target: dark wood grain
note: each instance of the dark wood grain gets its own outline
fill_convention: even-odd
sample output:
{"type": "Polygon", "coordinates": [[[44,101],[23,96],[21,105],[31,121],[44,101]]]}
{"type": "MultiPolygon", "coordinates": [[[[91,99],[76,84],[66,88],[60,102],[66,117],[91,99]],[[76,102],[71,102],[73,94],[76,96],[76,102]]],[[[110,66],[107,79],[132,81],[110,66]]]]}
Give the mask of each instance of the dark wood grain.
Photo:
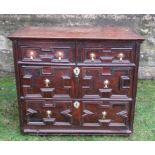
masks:
{"type": "Polygon", "coordinates": [[[17,31],[13,34],[9,36],[10,39],[17,38],[37,38],[39,39],[44,38],[48,39],[49,38],[53,39],[57,38],[70,39],[103,39],[122,40],[143,40],[143,37],[135,33],[128,28],[122,27],[112,27],[106,26],[108,27],[29,27],[23,28],[17,31]]]}
{"type": "Polygon", "coordinates": [[[137,35],[127,28],[119,27],[107,27],[103,28],[99,27],[91,28],[93,27],[72,27],[62,28],[30,27],[19,30],[8,37],[13,40],[13,48],[17,90],[18,98],[20,125],[21,132],[26,133],[40,134],[44,135],[51,134],[84,134],[109,135],[111,134],[128,135],[133,132],[133,125],[136,96],[138,73],[138,69],[140,48],[140,44],[143,40],[142,36],[137,35]],[[80,72],[78,76],[75,76],[74,71],[75,67],[79,68],[80,72]],[[47,86],[45,83],[46,78],[50,81],[47,86]],[[105,80],[108,80],[109,84],[105,85],[105,80]]]}

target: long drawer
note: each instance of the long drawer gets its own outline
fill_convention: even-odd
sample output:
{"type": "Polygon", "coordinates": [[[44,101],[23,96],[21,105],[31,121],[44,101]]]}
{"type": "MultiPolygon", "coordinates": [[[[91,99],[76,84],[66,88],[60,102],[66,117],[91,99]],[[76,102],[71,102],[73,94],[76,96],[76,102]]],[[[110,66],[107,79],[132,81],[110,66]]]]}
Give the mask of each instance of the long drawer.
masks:
{"type": "Polygon", "coordinates": [[[61,98],[72,99],[76,98],[87,99],[103,99],[105,98],[114,99],[133,98],[133,93],[132,86],[134,82],[134,77],[135,67],[126,67],[122,66],[118,67],[111,66],[111,67],[95,67],[61,66],[55,66],[33,65],[22,65],[19,67],[21,76],[20,83],[21,81],[21,96],[28,98],[61,98]],[[77,76],[75,73],[75,69],[79,72],[77,76]]]}
{"type": "Polygon", "coordinates": [[[88,100],[83,101],[75,100],[77,101],[57,100],[22,100],[21,105],[22,109],[25,109],[20,113],[22,113],[23,125],[23,132],[31,132],[36,131],[41,134],[44,131],[50,133],[59,133],[63,129],[65,133],[73,133],[73,132],[77,133],[77,130],[84,132],[91,130],[92,132],[94,129],[94,133],[98,133],[98,131],[102,130],[102,133],[110,133],[119,131],[130,132],[130,110],[132,102],[128,101],[86,101],[88,100]]]}

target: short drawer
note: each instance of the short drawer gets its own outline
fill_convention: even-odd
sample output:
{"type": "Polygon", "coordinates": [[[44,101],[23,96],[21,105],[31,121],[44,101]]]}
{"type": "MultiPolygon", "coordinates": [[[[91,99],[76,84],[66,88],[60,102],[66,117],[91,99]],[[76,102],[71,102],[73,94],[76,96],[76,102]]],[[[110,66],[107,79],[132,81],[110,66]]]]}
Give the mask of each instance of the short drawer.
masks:
{"type": "Polygon", "coordinates": [[[90,126],[93,130],[93,128],[107,130],[125,130],[129,128],[129,124],[130,110],[131,102],[127,101],[83,101],[82,103],[81,122],[82,128],[90,128],[90,126]]]}
{"type": "Polygon", "coordinates": [[[20,56],[19,60],[26,62],[43,62],[60,63],[75,63],[75,43],[73,42],[59,42],[61,41],[54,42],[50,41],[52,42],[47,42],[41,41],[43,42],[38,41],[34,42],[34,41],[30,42],[23,42],[19,44],[19,48],[20,56]]]}
{"type": "Polygon", "coordinates": [[[79,52],[78,54],[79,61],[80,63],[89,64],[102,64],[106,63],[119,64],[127,64],[134,63],[135,61],[135,48],[134,43],[118,42],[119,41],[114,42],[110,41],[106,42],[95,42],[91,41],[93,42],[87,42],[79,44],[78,48],[79,52]]]}

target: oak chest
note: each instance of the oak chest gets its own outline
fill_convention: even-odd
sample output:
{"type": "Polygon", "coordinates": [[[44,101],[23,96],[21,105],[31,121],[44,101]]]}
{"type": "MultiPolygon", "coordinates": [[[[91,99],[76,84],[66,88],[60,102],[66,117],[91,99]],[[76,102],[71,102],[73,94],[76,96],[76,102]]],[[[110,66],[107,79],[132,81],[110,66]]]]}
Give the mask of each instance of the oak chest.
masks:
{"type": "Polygon", "coordinates": [[[30,27],[21,29],[8,37],[13,41],[13,48],[15,69],[17,89],[21,131],[25,133],[50,134],[122,134],[127,135],[132,133],[136,94],[138,66],[139,60],[140,44],[143,40],[142,36],[137,35],[127,28],[121,27],[68,27],[64,28],[54,27],[30,27]]]}

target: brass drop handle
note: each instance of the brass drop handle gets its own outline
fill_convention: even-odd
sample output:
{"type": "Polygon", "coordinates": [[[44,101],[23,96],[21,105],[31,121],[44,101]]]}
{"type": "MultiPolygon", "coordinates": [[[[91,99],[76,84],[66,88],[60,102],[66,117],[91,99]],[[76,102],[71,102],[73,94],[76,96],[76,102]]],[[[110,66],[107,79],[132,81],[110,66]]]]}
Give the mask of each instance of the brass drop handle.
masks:
{"type": "Polygon", "coordinates": [[[62,60],[63,54],[62,52],[58,52],[58,60],[62,60]]]}
{"type": "Polygon", "coordinates": [[[34,52],[32,51],[30,51],[30,59],[33,60],[34,58],[34,52]]]}
{"type": "Polygon", "coordinates": [[[90,54],[91,61],[94,61],[96,57],[97,56],[93,53],[90,54]]]}
{"type": "Polygon", "coordinates": [[[51,118],[52,112],[51,110],[47,110],[46,113],[48,118],[51,118]]]}
{"type": "Polygon", "coordinates": [[[108,112],[104,111],[102,113],[102,119],[106,119],[107,113],[108,112]]]}
{"type": "Polygon", "coordinates": [[[118,56],[118,57],[120,60],[121,62],[125,56],[123,53],[119,53],[118,56]]]}
{"type": "Polygon", "coordinates": [[[75,101],[73,105],[74,105],[74,108],[78,109],[80,105],[80,102],[76,101],[75,101]]]}
{"type": "Polygon", "coordinates": [[[110,81],[109,80],[105,80],[104,83],[104,88],[108,88],[108,87],[110,83],[110,81]]]}
{"type": "Polygon", "coordinates": [[[50,81],[49,79],[45,79],[44,81],[45,85],[45,87],[49,87],[50,81]]]}

